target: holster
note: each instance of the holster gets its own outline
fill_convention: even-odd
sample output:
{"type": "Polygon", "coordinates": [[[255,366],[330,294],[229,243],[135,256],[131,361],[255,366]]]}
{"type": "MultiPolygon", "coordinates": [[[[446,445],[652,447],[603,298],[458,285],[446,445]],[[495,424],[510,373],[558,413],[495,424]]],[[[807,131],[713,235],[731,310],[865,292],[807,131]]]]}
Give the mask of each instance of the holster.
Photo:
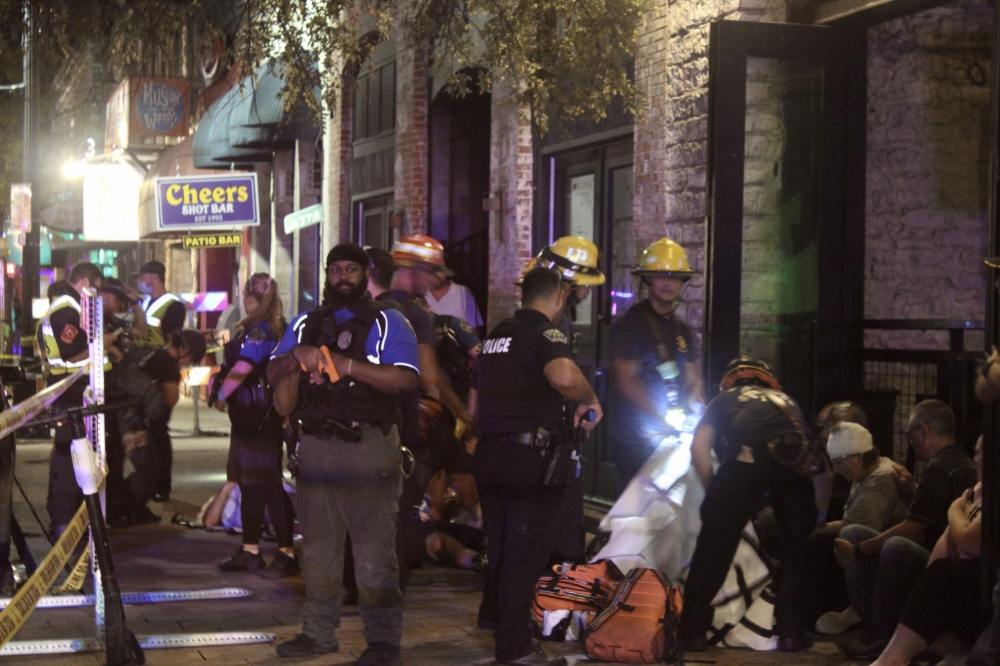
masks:
{"type": "Polygon", "coordinates": [[[576,475],[579,462],[579,456],[577,448],[577,442],[569,439],[561,439],[553,442],[549,445],[545,453],[545,461],[546,465],[540,485],[544,487],[566,487],[576,475]]]}
{"type": "Polygon", "coordinates": [[[355,443],[360,442],[363,436],[363,432],[359,425],[330,418],[313,421],[299,421],[299,430],[303,433],[324,440],[336,438],[349,443],[355,443]]]}

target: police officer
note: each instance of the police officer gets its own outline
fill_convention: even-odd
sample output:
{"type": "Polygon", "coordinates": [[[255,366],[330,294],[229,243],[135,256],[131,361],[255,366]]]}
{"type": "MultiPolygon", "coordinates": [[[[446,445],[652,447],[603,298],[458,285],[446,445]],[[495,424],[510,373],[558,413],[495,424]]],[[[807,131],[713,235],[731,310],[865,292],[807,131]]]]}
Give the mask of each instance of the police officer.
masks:
{"type": "Polygon", "coordinates": [[[807,422],[795,401],[783,392],[764,361],[743,357],[729,363],[720,384],[721,392],[709,405],[695,431],[691,447],[692,463],[707,491],[701,507],[702,528],[698,536],[684,591],[684,606],[681,622],[681,636],[685,651],[704,651],[714,612],[711,603],[723,583],[738,546],[743,528],[760,510],[766,492],[782,536],[776,608],[778,650],[792,652],[808,648],[803,614],[807,603],[807,541],[816,524],[817,512],[811,475],[799,471],[795,464],[804,452],[809,435],[807,422]],[[712,449],[723,462],[713,476],[712,449]]]}
{"type": "Polygon", "coordinates": [[[642,254],[639,267],[632,273],[639,276],[648,289],[648,298],[632,306],[612,325],[610,333],[611,381],[610,433],[613,458],[624,486],[634,476],[668,433],[683,423],[684,411],[704,401],[700,356],[697,339],[690,327],[675,314],[682,286],[694,275],[683,247],[664,237],[649,245],[642,254]]]}
{"type": "Polygon", "coordinates": [[[480,439],[473,457],[473,469],[480,497],[485,531],[489,539],[489,571],[480,612],[481,627],[495,621],[496,663],[564,666],[564,658],[550,659],[543,650],[533,648],[529,616],[535,582],[546,564],[555,543],[564,487],[541,485],[548,455],[554,448],[563,425],[563,411],[567,400],[576,403],[572,425],[592,429],[603,415],[596,395],[573,359],[565,337],[556,327],[564,312],[567,294],[558,272],[538,266],[527,273],[522,284],[522,307],[513,317],[500,323],[487,337],[477,359],[478,423],[480,439]],[[594,421],[580,421],[589,409],[597,412],[594,421]]]}
{"type": "MultiPolygon", "coordinates": [[[[100,289],[104,278],[100,268],[91,263],[81,263],[74,266],[67,280],[69,287],[51,302],[38,330],[39,346],[43,348],[46,361],[47,384],[51,386],[88,364],[89,342],[81,323],[81,293],[86,288],[100,289]]],[[[61,534],[77,510],[83,497],[76,483],[70,451],[72,434],[68,423],[56,426],[54,449],[51,458],[47,505],[51,521],[51,529],[54,534],[61,534]]],[[[83,394],[88,382],[78,380],[54,402],[53,407],[58,411],[81,406],[83,394]]],[[[105,334],[105,345],[113,343],[115,334],[105,334]]],[[[111,366],[106,361],[104,369],[109,370],[111,366]]]]}
{"type": "MultiPolygon", "coordinates": [[[[572,331],[572,323],[576,321],[576,307],[590,295],[591,288],[605,284],[605,277],[599,268],[599,252],[597,246],[588,239],[578,236],[566,236],[559,239],[552,245],[543,249],[538,256],[536,264],[559,271],[568,292],[565,312],[559,327],[570,342],[574,358],[579,352],[581,333],[572,331]]],[[[559,533],[551,560],[555,562],[569,561],[581,564],[586,561],[583,484],[582,477],[576,476],[567,487],[562,514],[559,523],[559,533]]],[[[580,323],[590,326],[590,321],[580,323]]]]}
{"type": "Polygon", "coordinates": [[[164,344],[172,334],[183,328],[186,315],[186,308],[183,301],[177,296],[167,291],[165,285],[165,267],[163,263],[153,260],[143,264],[135,275],[137,279],[137,288],[142,297],[142,305],[146,321],[151,329],[149,344],[164,344]]]}
{"type": "Polygon", "coordinates": [[[303,539],[301,566],[307,583],[301,634],[277,647],[278,656],[287,657],[336,652],[339,647],[335,633],[340,624],[345,532],[350,531],[355,561],[365,563],[357,571],[360,614],[368,647],[356,663],[366,666],[392,666],[400,663],[402,604],[395,544],[397,506],[401,485],[399,423],[399,395],[415,388],[418,381],[417,339],[400,312],[377,304],[367,291],[369,258],[363,249],[349,242],[334,247],[327,256],[328,305],[298,316],[287,329],[268,366],[267,376],[275,390],[274,403],[280,414],[290,414],[300,428],[297,506],[303,539]]]}

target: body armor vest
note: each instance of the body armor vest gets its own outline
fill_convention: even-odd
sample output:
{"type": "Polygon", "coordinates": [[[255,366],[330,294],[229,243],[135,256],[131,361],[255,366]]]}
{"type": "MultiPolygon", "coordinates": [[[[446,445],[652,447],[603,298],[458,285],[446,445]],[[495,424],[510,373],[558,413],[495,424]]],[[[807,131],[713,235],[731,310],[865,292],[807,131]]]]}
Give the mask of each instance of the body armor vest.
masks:
{"type": "MultiPolygon", "coordinates": [[[[310,383],[308,373],[300,374],[297,405],[293,414],[295,418],[306,423],[319,421],[329,418],[345,421],[381,424],[400,421],[399,395],[380,391],[371,385],[349,376],[343,377],[335,383],[327,382],[318,385],[310,383]]],[[[358,361],[367,361],[365,346],[370,330],[383,307],[368,297],[350,309],[355,315],[341,324],[336,323],[333,306],[320,307],[308,315],[300,339],[300,344],[328,347],[330,351],[358,361]]]]}
{"type": "MultiPolygon", "coordinates": [[[[265,380],[269,358],[265,357],[246,377],[243,382],[227,399],[227,403],[266,409],[271,406],[273,393],[265,380]]],[[[218,381],[222,382],[238,361],[242,346],[251,329],[243,330],[235,339],[230,340],[224,347],[223,367],[219,374],[225,373],[224,377],[218,381]]]]}

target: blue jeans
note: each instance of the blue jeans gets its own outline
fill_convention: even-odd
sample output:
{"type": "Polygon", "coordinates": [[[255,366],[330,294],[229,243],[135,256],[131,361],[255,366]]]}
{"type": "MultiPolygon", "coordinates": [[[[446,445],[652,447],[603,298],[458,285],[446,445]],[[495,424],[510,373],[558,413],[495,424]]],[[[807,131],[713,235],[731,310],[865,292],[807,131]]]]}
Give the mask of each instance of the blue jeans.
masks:
{"type": "MultiPolygon", "coordinates": [[[[926,568],[930,553],[926,548],[905,537],[895,536],[886,541],[877,557],[857,559],[844,567],[846,584],[851,605],[861,618],[873,626],[878,637],[885,638],[891,637],[900,618],[907,598],[921,572],[926,568]]],[[[862,525],[855,524],[842,528],[840,538],[854,544],[879,536],[877,531],[862,525]]]]}

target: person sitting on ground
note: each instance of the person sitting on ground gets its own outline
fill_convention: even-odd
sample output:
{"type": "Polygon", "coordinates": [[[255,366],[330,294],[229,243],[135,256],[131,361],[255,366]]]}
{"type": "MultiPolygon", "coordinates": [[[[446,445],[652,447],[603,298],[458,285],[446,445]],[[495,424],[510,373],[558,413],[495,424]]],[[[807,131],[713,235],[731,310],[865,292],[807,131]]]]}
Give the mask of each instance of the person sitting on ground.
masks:
{"type": "MultiPolygon", "coordinates": [[[[928,566],[920,576],[906,602],[900,620],[888,645],[872,666],[904,666],[946,632],[951,631],[960,639],[971,644],[989,623],[993,613],[983,608],[981,602],[982,586],[980,553],[981,541],[982,482],[952,502],[948,515],[948,526],[939,539],[930,557],[928,566]]],[[[978,473],[982,477],[982,436],[976,446],[975,461],[978,473]]]]}
{"type": "MultiPolygon", "coordinates": [[[[843,528],[852,525],[862,525],[877,532],[881,532],[901,522],[906,512],[906,505],[902,500],[899,487],[895,479],[892,462],[879,454],[867,429],[857,423],[843,422],[833,427],[827,443],[827,452],[832,464],[832,469],[851,483],[850,493],[845,506],[842,519],[823,523],[816,528],[814,536],[839,536],[843,528]]],[[[816,620],[816,631],[823,634],[839,634],[862,620],[849,604],[843,612],[829,611],[816,620]]],[[[836,564],[828,553],[824,560],[828,568],[836,564]]],[[[831,545],[829,540],[824,540],[827,547],[831,545]]]]}
{"type": "Polygon", "coordinates": [[[834,548],[836,557],[843,568],[851,605],[867,625],[865,633],[860,639],[843,643],[839,647],[852,659],[875,659],[887,645],[900,618],[906,598],[928,561],[930,553],[925,544],[934,545],[948,524],[948,509],[953,501],[976,483],[975,465],[955,444],[955,417],[948,405],[939,400],[925,400],[914,407],[909,416],[907,436],[918,460],[928,463],[924,477],[918,486],[903,521],[881,532],[858,523],[843,528],[834,548]]]}

